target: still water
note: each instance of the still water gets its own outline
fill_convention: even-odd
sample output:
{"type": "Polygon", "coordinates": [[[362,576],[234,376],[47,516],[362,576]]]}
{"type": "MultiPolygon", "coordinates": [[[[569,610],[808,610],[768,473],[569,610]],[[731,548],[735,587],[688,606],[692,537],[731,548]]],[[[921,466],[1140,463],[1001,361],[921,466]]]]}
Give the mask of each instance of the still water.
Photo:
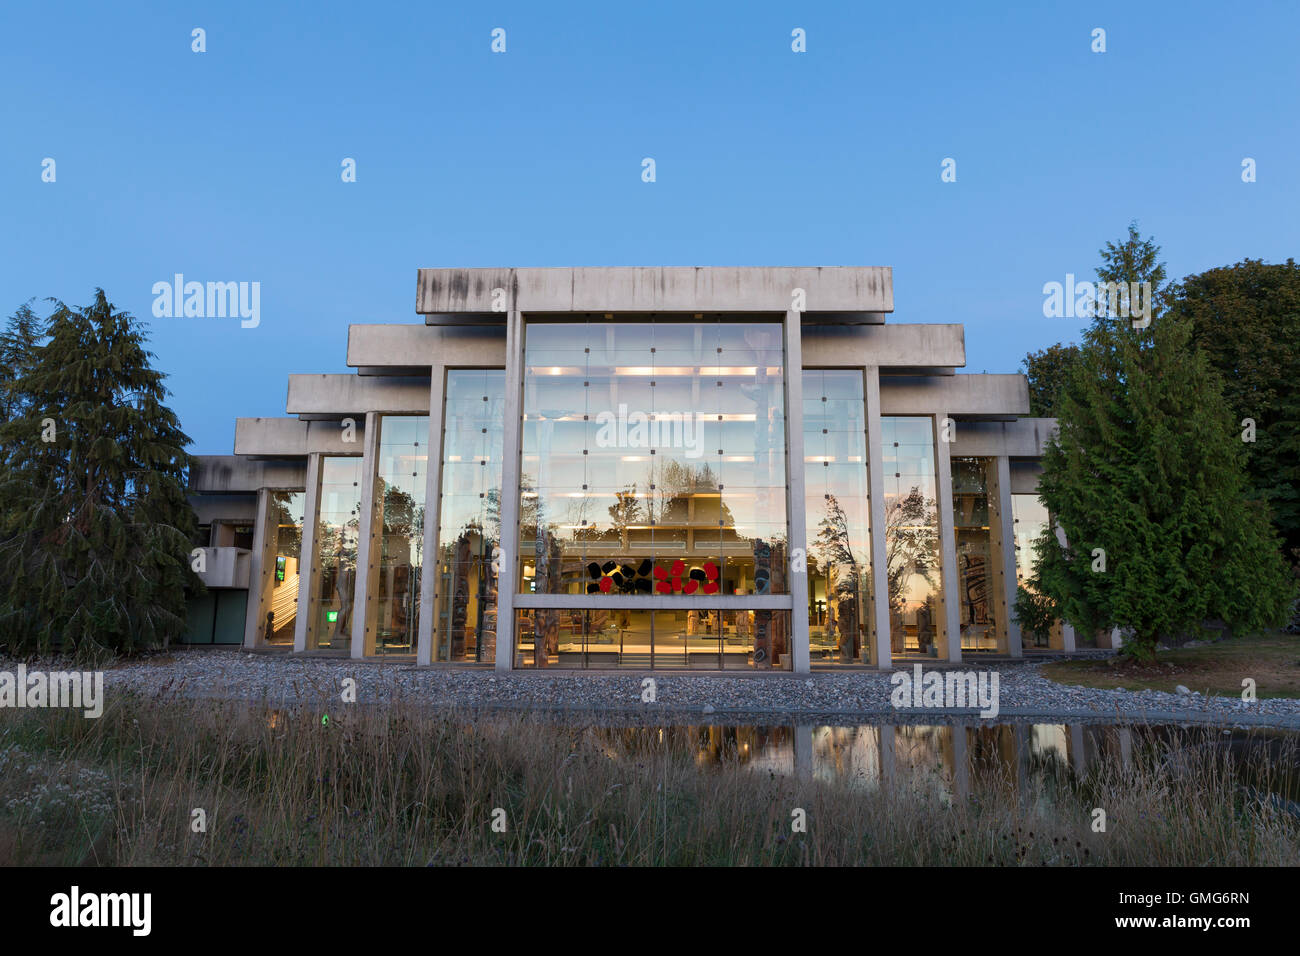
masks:
{"type": "Polygon", "coordinates": [[[1047,778],[1079,781],[1096,769],[1130,767],[1138,760],[1154,761],[1166,773],[1177,773],[1201,756],[1225,760],[1241,787],[1284,801],[1300,814],[1300,734],[1268,730],[1232,730],[1170,726],[1094,724],[863,725],[841,726],[807,725],[719,725],[588,728],[589,732],[629,753],[685,747],[701,766],[739,765],[754,771],[806,779],[846,782],[855,787],[876,788],[888,780],[934,789],[945,800],[969,795],[973,783],[1000,785],[1025,791],[1047,778]]]}

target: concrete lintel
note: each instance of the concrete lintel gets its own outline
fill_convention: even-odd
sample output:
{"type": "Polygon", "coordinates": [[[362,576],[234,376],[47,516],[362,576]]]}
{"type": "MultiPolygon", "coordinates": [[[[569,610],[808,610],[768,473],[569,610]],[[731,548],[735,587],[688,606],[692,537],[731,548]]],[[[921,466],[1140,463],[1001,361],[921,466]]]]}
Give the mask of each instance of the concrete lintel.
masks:
{"type": "Polygon", "coordinates": [[[949,368],[965,367],[966,361],[963,326],[954,324],[890,324],[881,326],[806,325],[802,331],[803,361],[805,367],[862,367],[872,365],[881,368],[883,385],[890,369],[949,368]]]}
{"type": "Polygon", "coordinates": [[[804,289],[804,310],[816,313],[893,312],[892,268],[886,267],[612,267],[606,268],[418,269],[416,312],[424,315],[502,313],[508,311],[568,312],[581,311],[622,312],[785,312],[793,303],[794,289],[804,289]]]}
{"type": "Polygon", "coordinates": [[[427,325],[394,324],[350,325],[347,352],[347,365],[358,369],[359,374],[389,375],[420,370],[427,375],[431,366],[504,368],[506,348],[504,325],[479,327],[431,327],[427,325]]]}
{"type": "Polygon", "coordinates": [[[233,455],[219,456],[193,456],[189,477],[188,492],[195,494],[224,494],[255,493],[263,488],[300,489],[306,486],[306,462],[290,460],[255,461],[233,455]]]}
{"type": "Polygon", "coordinates": [[[241,492],[230,494],[195,493],[191,491],[187,497],[195,512],[198,525],[210,524],[214,521],[246,521],[250,523],[255,520],[257,503],[255,492],[241,492]]]}
{"type": "Polygon", "coordinates": [[[881,377],[882,415],[931,415],[939,412],[956,417],[967,415],[991,415],[1020,416],[1029,414],[1029,398],[1027,380],[1023,374],[960,374],[950,377],[921,377],[899,376],[881,377]]]}
{"type": "Polygon", "coordinates": [[[287,413],[291,415],[323,414],[327,415],[350,414],[358,416],[370,412],[423,415],[428,413],[429,377],[365,377],[349,374],[291,374],[288,379],[287,413]]]}
{"type": "Polygon", "coordinates": [[[235,455],[259,458],[306,458],[309,454],[318,453],[346,455],[361,453],[364,439],[364,416],[355,417],[352,428],[344,428],[340,419],[315,421],[290,418],[238,418],[236,422],[235,455]]]}
{"type": "Polygon", "coordinates": [[[956,422],[952,452],[953,456],[970,457],[1003,457],[1035,459],[1041,456],[1047,441],[1057,428],[1056,419],[1042,418],[1021,418],[1011,422],[980,422],[960,420],[956,422]]]}

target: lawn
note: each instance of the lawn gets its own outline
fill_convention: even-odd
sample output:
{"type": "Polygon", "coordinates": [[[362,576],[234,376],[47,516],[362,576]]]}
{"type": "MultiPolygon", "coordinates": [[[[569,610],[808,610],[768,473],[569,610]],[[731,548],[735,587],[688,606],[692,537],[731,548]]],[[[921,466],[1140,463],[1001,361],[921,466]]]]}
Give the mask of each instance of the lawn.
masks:
{"type": "Polygon", "coordinates": [[[1156,660],[1150,663],[1138,663],[1119,658],[1047,663],[1042,668],[1043,675],[1059,683],[1106,689],[1174,691],[1181,684],[1193,691],[1220,696],[1240,697],[1243,689],[1243,679],[1250,678],[1256,682],[1256,697],[1300,698],[1300,637],[1272,631],[1256,635],[1232,638],[1205,645],[1158,652],[1156,660]]]}

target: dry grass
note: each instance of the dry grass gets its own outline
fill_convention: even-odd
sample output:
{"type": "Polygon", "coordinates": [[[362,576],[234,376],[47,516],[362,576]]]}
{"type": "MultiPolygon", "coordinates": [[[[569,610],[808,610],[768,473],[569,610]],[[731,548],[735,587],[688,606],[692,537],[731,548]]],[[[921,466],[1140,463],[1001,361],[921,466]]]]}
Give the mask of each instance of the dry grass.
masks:
{"type": "Polygon", "coordinates": [[[0,711],[0,864],[225,865],[525,864],[530,865],[1292,865],[1300,864],[1300,823],[1275,803],[1251,797],[1238,786],[1222,750],[1185,741],[1170,750],[1142,749],[1128,769],[1102,764],[1078,785],[1048,774],[1022,793],[1006,779],[977,780],[968,799],[949,800],[933,785],[890,784],[873,790],[834,782],[797,780],[730,761],[704,767],[697,749],[674,736],[662,747],[651,734],[549,725],[519,717],[450,717],[399,705],[383,710],[354,710],[323,725],[317,712],[277,713],[246,705],[150,701],[125,696],[112,702],[98,721],[63,711],[0,711]],[[1089,826],[1095,806],[1106,810],[1108,830],[1095,834],[1089,826]],[[192,809],[207,811],[207,833],[191,832],[192,809]],[[791,832],[791,812],[806,811],[807,833],[791,832]],[[505,810],[506,833],[490,827],[496,807],[505,810]]]}
{"type": "Polygon", "coordinates": [[[1300,637],[1274,631],[1259,635],[1232,638],[1201,646],[1158,652],[1155,662],[1139,663],[1120,658],[1091,661],[1064,661],[1044,664],[1042,674],[1059,683],[1106,689],[1123,688],[1129,690],[1153,689],[1172,693],[1179,684],[1203,693],[1237,697],[1242,693],[1244,678],[1255,680],[1257,697],[1300,698],[1300,637]]]}

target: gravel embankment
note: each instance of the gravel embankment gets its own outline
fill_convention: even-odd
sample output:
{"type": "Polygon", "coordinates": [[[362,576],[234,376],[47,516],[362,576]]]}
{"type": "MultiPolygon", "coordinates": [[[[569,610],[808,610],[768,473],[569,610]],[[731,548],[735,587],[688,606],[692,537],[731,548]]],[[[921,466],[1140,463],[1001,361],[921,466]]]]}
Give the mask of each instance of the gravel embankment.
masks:
{"type": "MultiPolygon", "coordinates": [[[[457,668],[418,668],[406,663],[356,662],[348,659],[295,657],[228,650],[185,651],[116,666],[105,672],[106,693],[130,688],[148,696],[258,700],[273,705],[326,705],[340,700],[344,678],[354,678],[358,704],[379,705],[399,701],[468,710],[533,711],[593,718],[599,715],[648,724],[703,716],[718,722],[740,721],[849,723],[859,721],[942,723],[979,719],[974,710],[894,709],[890,674],[866,671],[724,676],[696,673],[656,672],[655,703],[641,703],[643,672],[556,672],[499,674],[489,670],[457,668]]],[[[985,667],[963,665],[972,671],[995,670],[999,673],[1000,722],[1057,722],[1120,721],[1172,723],[1201,722],[1300,729],[1300,699],[1269,699],[1248,704],[1236,698],[1061,686],[1041,676],[1039,663],[999,663],[985,667]]],[[[12,670],[14,665],[0,662],[0,669],[12,670]]]]}

